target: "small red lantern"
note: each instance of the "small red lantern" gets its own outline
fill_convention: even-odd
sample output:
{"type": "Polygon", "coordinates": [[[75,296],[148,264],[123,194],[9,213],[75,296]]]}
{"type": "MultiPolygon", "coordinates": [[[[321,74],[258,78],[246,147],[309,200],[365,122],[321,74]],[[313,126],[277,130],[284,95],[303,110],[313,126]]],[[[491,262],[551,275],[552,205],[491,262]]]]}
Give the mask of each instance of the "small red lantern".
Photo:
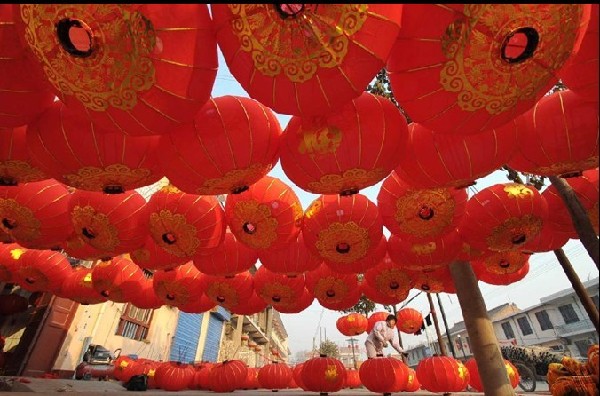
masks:
{"type": "Polygon", "coordinates": [[[359,371],[355,369],[346,369],[346,379],[344,388],[353,389],[360,388],[362,385],[359,374],[359,371]]]}
{"type": "Polygon", "coordinates": [[[468,370],[458,360],[444,356],[438,356],[426,358],[420,361],[416,369],[417,378],[423,388],[431,392],[441,393],[442,392],[461,392],[466,389],[469,382],[469,378],[468,370]]]}
{"type": "Polygon", "coordinates": [[[19,18],[21,33],[57,94],[65,104],[110,129],[134,135],[144,135],[164,133],[183,122],[189,122],[209,97],[216,76],[217,62],[216,41],[207,4],[130,4],[62,4],[55,6],[44,4],[22,4],[19,18]]]}
{"type": "Polygon", "coordinates": [[[305,288],[302,294],[294,301],[289,304],[279,304],[273,303],[272,305],[278,312],[283,313],[289,313],[289,314],[302,312],[306,309],[311,306],[314,300],[314,296],[309,290],[305,288]]]}
{"type": "Polygon", "coordinates": [[[436,188],[424,189],[414,188],[400,178],[396,172],[392,172],[384,181],[377,197],[377,203],[385,226],[394,234],[405,239],[415,240],[428,239],[447,233],[455,228],[464,213],[467,200],[467,191],[463,188],[436,188]]]}
{"type": "Polygon", "coordinates": [[[307,289],[318,299],[320,304],[325,307],[334,310],[343,310],[351,307],[357,303],[361,295],[361,292],[356,274],[340,274],[333,271],[323,264],[317,270],[311,271],[306,274],[306,281],[307,289]]]}
{"type": "Polygon", "coordinates": [[[379,264],[365,272],[365,280],[370,286],[388,297],[396,299],[400,298],[405,299],[412,286],[412,282],[408,274],[398,266],[391,261],[388,256],[379,264]]]}
{"type": "Polygon", "coordinates": [[[238,389],[242,389],[244,383],[247,376],[248,368],[245,363],[239,360],[227,360],[217,364],[210,370],[211,377],[209,381],[209,387],[211,391],[222,393],[232,392],[238,389]]]}
{"type": "Polygon", "coordinates": [[[272,272],[279,273],[289,276],[297,276],[309,271],[316,269],[323,261],[309,252],[306,246],[301,231],[295,240],[292,240],[287,246],[280,249],[269,249],[260,251],[259,256],[261,263],[272,272]]]}
{"type": "Polygon", "coordinates": [[[199,254],[208,254],[223,241],[225,230],[224,212],[217,198],[212,196],[202,196],[186,194],[171,186],[166,186],[154,194],[150,199],[147,205],[150,235],[158,245],[172,255],[190,259],[199,254]]]}
{"type": "Polygon", "coordinates": [[[205,276],[200,273],[191,261],[186,264],[172,269],[155,271],[153,277],[153,285],[156,295],[166,304],[173,306],[182,306],[200,299],[203,293],[204,281],[205,276]]]}
{"type": "Polygon", "coordinates": [[[367,328],[368,322],[367,318],[363,315],[359,313],[351,313],[341,317],[336,321],[336,327],[343,335],[348,336],[354,336],[359,335],[365,332],[367,328]]]}
{"type": "MultiPolygon", "coordinates": [[[[468,370],[470,378],[469,385],[474,388],[478,392],[483,392],[484,388],[480,377],[477,364],[475,359],[472,358],[466,361],[465,366],[468,370]]],[[[518,384],[520,379],[518,371],[514,365],[510,361],[504,360],[511,387],[516,388],[518,384]]]]}
{"type": "Polygon", "coordinates": [[[346,376],[346,370],[343,364],[338,359],[327,357],[327,355],[321,354],[320,357],[310,359],[305,362],[302,369],[302,382],[308,391],[323,393],[336,392],[340,390],[344,387],[346,376]]]}
{"type": "Polygon", "coordinates": [[[324,116],[312,117],[292,117],[287,126],[282,137],[280,152],[282,169],[294,184],[308,192],[316,194],[331,194],[352,195],[362,189],[380,182],[397,166],[406,148],[407,138],[407,121],[399,110],[391,101],[384,97],[365,92],[357,98],[324,116]]]}
{"type": "Polygon", "coordinates": [[[129,302],[132,296],[138,293],[146,279],[141,269],[129,259],[122,257],[118,257],[107,261],[101,261],[94,266],[92,270],[92,281],[94,289],[100,294],[112,301],[122,303],[129,302]]]}
{"type": "Polygon", "coordinates": [[[194,257],[194,265],[202,272],[209,275],[222,276],[232,276],[238,273],[248,271],[256,262],[258,257],[256,251],[248,247],[236,239],[235,235],[227,229],[224,236],[222,243],[208,254],[194,257]]]}
{"type": "Polygon", "coordinates": [[[454,260],[459,254],[462,247],[462,241],[455,228],[448,232],[431,238],[417,241],[411,241],[395,235],[391,236],[388,242],[388,252],[391,259],[403,269],[414,271],[433,269],[443,266],[454,260]]]}
{"type": "Polygon", "coordinates": [[[534,187],[513,183],[495,185],[482,190],[468,200],[466,213],[458,228],[463,240],[472,246],[479,249],[496,251],[515,250],[522,248],[526,243],[536,237],[540,232],[548,216],[548,206],[546,201],[534,187]]]}
{"type": "Polygon", "coordinates": [[[93,288],[92,273],[91,269],[83,267],[76,267],[69,277],[64,280],[60,292],[56,294],[60,297],[66,298],[84,305],[92,305],[102,303],[108,300],[93,288]]]}
{"type": "Polygon", "coordinates": [[[274,391],[287,388],[293,376],[292,370],[284,363],[273,362],[272,364],[268,364],[262,367],[258,372],[258,381],[262,388],[269,389],[274,391]]]}
{"type": "Polygon", "coordinates": [[[262,104],[249,98],[233,96],[225,96],[210,99],[198,113],[192,123],[185,124],[173,130],[162,138],[163,153],[160,157],[160,162],[165,174],[174,185],[187,193],[203,195],[234,194],[242,192],[267,174],[278,161],[279,138],[281,134],[281,127],[273,112],[262,104]]]}
{"type": "Polygon", "coordinates": [[[152,237],[147,237],[147,238],[143,246],[131,252],[130,256],[133,262],[137,264],[141,268],[149,270],[164,270],[171,269],[186,263],[186,262],[190,260],[184,257],[179,257],[172,254],[165,250],[156,243],[152,237]]]}
{"type": "MultiPolygon", "coordinates": [[[[42,170],[33,165],[31,158],[27,149],[26,138],[26,127],[5,128],[0,127],[0,186],[14,186],[23,183],[34,182],[50,178],[44,174],[42,170]]],[[[0,5],[0,14],[3,8],[7,5],[0,5]]]]}
{"type": "Polygon", "coordinates": [[[18,274],[18,271],[21,265],[21,256],[28,250],[15,243],[11,243],[7,244],[3,243],[0,246],[0,282],[5,282],[9,283],[16,282],[18,274]]]}
{"type": "Polygon", "coordinates": [[[285,275],[272,272],[265,267],[261,265],[253,276],[255,293],[264,300],[268,304],[273,304],[288,305],[294,303],[303,293],[305,286],[305,280],[304,275],[289,277],[285,275]]]}
{"type": "Polygon", "coordinates": [[[515,272],[511,273],[495,273],[487,270],[485,266],[480,263],[474,262],[472,264],[473,270],[479,280],[485,283],[493,285],[500,285],[505,286],[517,282],[521,280],[528,274],[530,267],[529,262],[526,262],[522,268],[515,272]]]}
{"type": "Polygon", "coordinates": [[[368,333],[370,333],[374,326],[376,322],[381,321],[385,321],[387,317],[390,313],[386,311],[384,312],[378,312],[371,314],[368,318],[367,334],[368,333]]]}
{"type": "Polygon", "coordinates": [[[225,212],[229,227],[236,237],[250,248],[260,250],[285,248],[291,241],[296,239],[301,227],[303,214],[301,203],[292,188],[288,186],[279,179],[266,176],[255,183],[246,191],[239,194],[231,194],[226,197],[225,212]]]}
{"type": "Polygon", "coordinates": [[[169,361],[170,362],[165,362],[156,367],[154,375],[157,387],[167,391],[181,391],[190,388],[193,382],[195,371],[191,365],[179,362],[169,361]]]}
{"type": "Polygon", "coordinates": [[[253,276],[247,271],[235,275],[232,277],[206,276],[205,290],[205,294],[217,304],[232,310],[235,310],[238,305],[243,304],[250,299],[254,291],[253,276]]]}
{"type": "Polygon", "coordinates": [[[23,253],[16,273],[18,282],[21,287],[31,292],[35,292],[39,291],[55,293],[59,292],[64,282],[72,273],[72,268],[66,256],[59,252],[48,250],[28,250],[23,253]]]}
{"type": "Polygon", "coordinates": [[[405,333],[409,334],[413,334],[420,330],[423,324],[423,317],[420,312],[414,309],[410,308],[404,308],[397,312],[397,326],[399,330],[405,333]]]}
{"type": "Polygon", "coordinates": [[[27,310],[29,304],[27,298],[16,294],[10,294],[6,295],[0,295],[0,315],[7,316],[23,312],[27,310]]]}
{"type": "Polygon", "coordinates": [[[405,389],[407,382],[408,367],[398,359],[392,358],[385,358],[381,355],[367,360],[360,366],[359,373],[360,379],[363,385],[371,392],[388,394],[401,391],[405,389]]]}

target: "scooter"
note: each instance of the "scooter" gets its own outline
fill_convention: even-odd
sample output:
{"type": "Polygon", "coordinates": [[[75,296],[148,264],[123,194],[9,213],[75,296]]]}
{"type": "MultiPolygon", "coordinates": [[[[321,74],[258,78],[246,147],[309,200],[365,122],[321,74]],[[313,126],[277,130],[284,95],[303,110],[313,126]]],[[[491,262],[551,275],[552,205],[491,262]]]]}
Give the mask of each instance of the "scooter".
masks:
{"type": "Polygon", "coordinates": [[[100,381],[109,379],[113,375],[114,369],[113,361],[119,357],[121,353],[121,349],[119,348],[112,353],[101,345],[90,345],[87,352],[83,355],[83,361],[75,368],[75,379],[80,380],[90,380],[97,377],[100,381]]]}

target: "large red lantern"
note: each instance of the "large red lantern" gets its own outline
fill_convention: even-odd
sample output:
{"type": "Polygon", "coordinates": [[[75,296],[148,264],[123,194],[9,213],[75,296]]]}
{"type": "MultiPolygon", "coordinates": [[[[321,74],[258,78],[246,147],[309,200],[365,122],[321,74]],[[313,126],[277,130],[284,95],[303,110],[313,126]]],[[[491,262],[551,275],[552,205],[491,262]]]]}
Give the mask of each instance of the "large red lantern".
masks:
{"type": "Polygon", "coordinates": [[[108,195],[100,193],[78,190],[72,194],[69,205],[71,220],[76,234],[93,247],[106,253],[109,257],[135,250],[141,247],[145,242],[148,219],[145,200],[140,194],[133,190],[117,195],[108,195]]]}
{"type": "MultiPolygon", "coordinates": [[[[26,126],[11,128],[4,128],[0,127],[0,186],[10,186],[43,180],[48,178],[41,169],[33,165],[26,142],[26,126]]],[[[3,8],[7,5],[0,5],[0,14],[3,8]]]]}
{"type": "Polygon", "coordinates": [[[148,280],[143,283],[135,293],[129,297],[129,302],[135,306],[141,309],[158,309],[164,304],[163,300],[158,297],[155,293],[152,280],[148,280]]]}
{"type": "Polygon", "coordinates": [[[241,389],[247,376],[248,367],[245,363],[239,360],[227,360],[217,364],[210,370],[211,377],[209,380],[209,387],[211,391],[222,393],[232,392],[237,389],[241,389]]]}
{"type": "Polygon", "coordinates": [[[66,256],[60,252],[48,250],[27,250],[22,254],[20,264],[16,272],[18,283],[22,288],[32,292],[41,291],[55,293],[59,292],[64,282],[72,273],[72,267],[66,256]]]}
{"type": "Polygon", "coordinates": [[[158,245],[171,254],[178,257],[185,257],[190,259],[199,254],[208,254],[222,242],[225,230],[224,211],[216,197],[210,196],[201,196],[183,193],[172,186],[166,186],[154,194],[150,199],[147,205],[147,210],[149,218],[149,229],[150,235],[158,245]]]}
{"type": "Polygon", "coordinates": [[[519,271],[528,261],[531,255],[517,250],[513,251],[495,252],[477,261],[476,262],[485,267],[485,271],[497,274],[510,274],[519,271]]]}
{"type": "Polygon", "coordinates": [[[356,274],[365,273],[370,269],[378,265],[383,260],[387,253],[387,248],[388,242],[385,236],[383,235],[375,248],[365,257],[350,263],[340,262],[324,261],[325,265],[335,272],[342,274],[356,274]]]}
{"type": "Polygon", "coordinates": [[[421,290],[428,293],[439,293],[443,292],[450,293],[456,293],[448,266],[445,266],[434,269],[415,271],[407,271],[412,281],[413,288],[421,290]]]}
{"type": "MultiPolygon", "coordinates": [[[[570,233],[559,231],[554,228],[551,222],[553,216],[558,214],[552,211],[553,209],[550,200],[546,195],[546,199],[548,203],[549,213],[548,221],[545,222],[538,236],[529,241],[523,248],[522,251],[526,253],[547,252],[562,248],[570,239],[570,233]]],[[[543,192],[541,196],[545,196],[543,192]]]]}
{"type": "Polygon", "coordinates": [[[417,240],[435,237],[449,232],[455,227],[464,213],[467,200],[467,191],[463,188],[438,188],[424,189],[414,188],[400,178],[396,172],[392,172],[384,181],[377,197],[377,202],[384,224],[390,232],[405,239],[417,240]]]}
{"type": "Polygon", "coordinates": [[[15,127],[27,124],[37,117],[46,107],[52,104],[54,96],[48,83],[39,69],[35,67],[34,59],[26,48],[22,45],[21,34],[16,28],[15,23],[18,17],[18,4],[1,4],[0,9],[0,71],[0,103],[2,103],[2,110],[0,114],[0,128],[7,127],[15,127]]]}
{"type": "MultiPolygon", "coordinates": [[[[469,381],[469,385],[474,388],[478,392],[483,392],[484,388],[480,377],[476,360],[472,358],[465,362],[465,366],[468,370],[470,378],[469,381]]],[[[509,361],[505,359],[504,361],[510,383],[513,388],[516,388],[519,382],[520,378],[517,368],[509,361]]]]}
{"type": "Polygon", "coordinates": [[[205,294],[217,304],[232,310],[235,310],[238,305],[243,304],[250,299],[254,291],[253,276],[247,271],[235,275],[231,277],[213,276],[206,276],[205,288],[205,294]]]}
{"type": "Polygon", "coordinates": [[[377,321],[385,321],[387,317],[390,313],[386,311],[384,312],[376,312],[371,314],[368,318],[367,334],[368,333],[370,333],[377,321]]]}
{"type": "Polygon", "coordinates": [[[17,273],[21,265],[22,265],[20,260],[22,255],[28,250],[15,243],[2,243],[0,246],[0,282],[4,282],[11,283],[17,281],[17,273]]]}
{"type": "Polygon", "coordinates": [[[294,301],[289,304],[279,304],[275,303],[271,304],[278,312],[283,313],[289,313],[289,314],[302,312],[306,309],[311,306],[314,300],[314,295],[309,290],[305,288],[301,295],[294,301]]]}
{"type": "Polygon", "coordinates": [[[108,261],[101,261],[94,266],[92,270],[92,280],[93,286],[98,293],[112,301],[122,303],[129,302],[133,296],[139,292],[146,280],[143,272],[137,265],[127,258],[121,257],[117,257],[108,261]]]}
{"type": "Polygon", "coordinates": [[[414,122],[409,125],[409,141],[407,150],[399,165],[395,170],[399,177],[415,188],[433,188],[456,187],[463,188],[474,184],[476,179],[486,176],[507,163],[514,151],[517,144],[515,128],[506,127],[486,131],[470,135],[457,135],[436,133],[420,124],[414,122]]]}
{"type": "Polygon", "coordinates": [[[131,5],[113,4],[93,5],[89,4],[33,5],[22,4],[20,12],[22,33],[61,101],[107,128],[134,135],[162,134],[183,122],[189,122],[208,99],[216,76],[217,62],[216,42],[207,4],[135,4],[131,5]]]}
{"type": "Polygon", "coordinates": [[[272,364],[268,364],[260,368],[258,372],[258,381],[261,387],[275,391],[281,389],[286,389],[293,377],[292,369],[284,363],[273,362],[272,364]]]}
{"type": "Polygon", "coordinates": [[[260,103],[248,98],[232,96],[225,96],[210,99],[197,115],[192,123],[187,123],[161,138],[163,150],[159,159],[165,174],[174,185],[187,193],[204,195],[233,194],[242,192],[267,174],[278,161],[278,151],[281,128],[277,119],[271,110],[260,103]]]}
{"type": "Polygon", "coordinates": [[[478,279],[479,280],[485,283],[493,285],[502,286],[508,285],[522,280],[528,273],[530,268],[529,262],[526,262],[520,269],[515,272],[509,273],[500,273],[489,271],[486,266],[479,262],[474,262],[472,265],[473,270],[478,279]]]}
{"type": "Polygon", "coordinates": [[[194,296],[195,297],[185,304],[180,304],[176,306],[180,311],[188,313],[202,313],[207,312],[214,308],[216,305],[214,301],[205,295],[203,293],[200,297],[194,296]]]}
{"type": "Polygon", "coordinates": [[[204,277],[195,267],[191,261],[186,264],[172,269],[155,271],[153,277],[153,285],[156,295],[166,304],[173,306],[181,306],[200,299],[203,293],[203,288],[205,284],[204,277]]]}
{"type": "Polygon", "coordinates": [[[380,356],[366,360],[360,367],[359,372],[360,379],[363,385],[371,392],[389,394],[404,390],[406,386],[408,377],[408,367],[398,359],[392,358],[385,358],[380,356]]]}
{"type": "Polygon", "coordinates": [[[400,299],[404,300],[412,287],[412,282],[408,274],[397,265],[390,260],[388,256],[379,264],[365,272],[365,281],[372,287],[387,297],[394,299],[400,299]]]}
{"type": "Polygon", "coordinates": [[[306,282],[307,288],[318,300],[321,305],[332,310],[343,310],[351,307],[357,303],[361,295],[361,292],[356,274],[340,274],[333,271],[323,263],[317,270],[311,271],[306,274],[306,282]]]}
{"type": "Polygon", "coordinates": [[[293,377],[296,383],[299,387],[305,391],[309,391],[308,390],[302,381],[302,372],[304,365],[304,363],[299,363],[294,367],[293,372],[293,377]]]}
{"type": "Polygon", "coordinates": [[[405,290],[404,294],[400,293],[397,293],[391,296],[388,294],[386,294],[370,285],[369,283],[363,280],[360,284],[361,291],[363,296],[375,303],[385,305],[396,305],[400,303],[405,300],[408,296],[410,290],[405,290]]]}
{"type": "Polygon", "coordinates": [[[518,148],[508,163],[511,168],[520,171],[545,176],[577,174],[584,170],[598,167],[599,162],[598,145],[599,136],[598,103],[588,102],[573,92],[569,91],[557,91],[543,98],[530,110],[514,120],[517,130],[518,148]]]}
{"type": "Polygon", "coordinates": [[[224,239],[221,244],[207,255],[197,256],[194,259],[194,265],[202,272],[209,275],[224,276],[231,276],[249,270],[256,262],[258,257],[256,252],[237,240],[234,234],[227,229],[225,233],[224,239]]]}
{"type": "Polygon", "coordinates": [[[257,389],[261,387],[261,385],[258,379],[259,371],[261,369],[249,367],[248,368],[246,379],[244,382],[243,389],[247,390],[250,389],[257,389]]]}
{"type": "Polygon", "coordinates": [[[365,92],[362,95],[343,106],[324,116],[314,117],[292,117],[287,126],[282,137],[280,152],[282,168],[291,181],[304,190],[316,194],[336,194],[349,195],[383,180],[398,164],[406,148],[407,138],[407,121],[397,107],[389,100],[383,97],[365,92]]]}
{"type": "Polygon", "coordinates": [[[53,248],[60,246],[73,232],[68,211],[70,195],[66,187],[53,179],[48,179],[37,182],[27,183],[14,187],[0,187],[0,228],[17,242],[23,246],[40,249],[53,248]]]}
{"type": "Polygon", "coordinates": [[[64,280],[60,292],[56,294],[60,297],[66,298],[84,305],[92,305],[102,303],[107,301],[107,298],[103,296],[93,288],[92,273],[91,269],[83,267],[76,267],[69,277],[64,280]]]}
{"type": "Polygon", "coordinates": [[[261,312],[266,308],[268,304],[259,296],[254,292],[251,297],[246,300],[241,302],[235,306],[229,308],[230,312],[240,315],[252,315],[261,312]]]}
{"type": "Polygon", "coordinates": [[[359,335],[365,332],[367,328],[368,322],[367,318],[363,315],[359,313],[351,313],[341,317],[336,321],[336,327],[343,335],[348,336],[354,336],[359,335]]]}
{"type": "Polygon", "coordinates": [[[158,137],[154,136],[140,137],[130,137],[114,131],[99,133],[96,125],[74,110],[59,102],[55,102],[41,117],[27,127],[27,147],[31,156],[33,163],[48,175],[67,185],[84,190],[111,193],[118,193],[154,183],[162,177],[162,173],[157,169],[158,137]]]}
{"type": "Polygon", "coordinates": [[[407,392],[414,392],[420,389],[421,385],[418,380],[416,374],[415,370],[411,368],[408,368],[408,381],[405,390],[407,392]]]}
{"type": "Polygon", "coordinates": [[[70,238],[65,241],[62,246],[65,252],[68,256],[84,260],[94,261],[100,259],[109,258],[110,255],[100,250],[96,249],[87,243],[85,241],[81,236],[73,231],[73,233],[70,238]]]}
{"type": "Polygon", "coordinates": [[[149,270],[160,270],[171,269],[190,261],[185,257],[178,257],[168,252],[157,244],[152,237],[148,236],[142,247],[141,247],[130,252],[130,256],[133,262],[134,262],[141,268],[149,270]]]}
{"type": "Polygon", "coordinates": [[[165,362],[156,367],[154,375],[157,387],[167,391],[181,391],[191,387],[194,377],[195,371],[191,365],[180,362],[170,361],[169,362],[165,362]]]}
{"type": "Polygon", "coordinates": [[[305,280],[304,275],[289,277],[285,275],[269,271],[266,267],[260,266],[254,275],[254,287],[256,294],[269,304],[289,305],[298,300],[304,291],[305,285],[305,280]]]}
{"type": "Polygon", "coordinates": [[[546,201],[534,187],[513,183],[499,184],[481,190],[468,201],[466,213],[459,225],[458,230],[463,240],[475,248],[496,251],[516,250],[521,248],[540,233],[542,227],[548,216],[548,206],[546,201]]]}
{"type": "Polygon", "coordinates": [[[410,308],[404,308],[399,310],[396,316],[397,318],[397,326],[399,330],[405,333],[413,334],[420,330],[423,324],[423,317],[420,312],[414,309],[410,308]]]}
{"type": "Polygon", "coordinates": [[[429,4],[406,4],[403,13],[402,28],[386,66],[395,97],[413,120],[440,132],[459,133],[472,133],[486,130],[500,126],[531,108],[558,81],[558,74],[565,63],[578,50],[589,21],[590,6],[581,4],[452,4],[448,6],[429,4]],[[415,56],[406,56],[407,52],[415,56]]]}
{"type": "Polygon", "coordinates": [[[309,252],[306,246],[301,231],[295,240],[292,240],[287,246],[280,249],[269,249],[260,251],[259,256],[261,263],[272,272],[284,274],[290,276],[296,276],[315,269],[321,264],[322,260],[309,252]]]}
{"type": "Polygon", "coordinates": [[[342,389],[344,385],[346,376],[346,371],[344,365],[338,359],[332,358],[322,354],[318,357],[310,359],[304,362],[301,375],[303,384],[308,391],[323,393],[336,392],[342,389]]]}
{"type": "Polygon", "coordinates": [[[423,388],[431,392],[441,393],[442,392],[460,392],[466,389],[469,382],[469,378],[468,370],[458,360],[444,356],[426,358],[420,361],[416,369],[416,373],[418,380],[423,388]]]}
{"type": "Polygon", "coordinates": [[[454,260],[459,254],[462,247],[462,241],[456,229],[452,229],[448,233],[417,241],[411,241],[393,234],[388,241],[388,251],[390,258],[402,268],[408,270],[425,270],[438,268],[454,260]]]}
{"type": "Polygon", "coordinates": [[[303,226],[303,234],[306,245],[313,253],[326,261],[349,264],[369,256],[378,246],[383,235],[383,225],[376,205],[361,194],[355,194],[350,196],[322,195],[314,201],[306,211],[303,226]]]}
{"type": "Polygon", "coordinates": [[[359,371],[355,369],[346,369],[346,379],[344,388],[353,389],[360,388],[362,385],[359,374],[359,371]]]}
{"type": "Polygon", "coordinates": [[[216,25],[218,43],[230,71],[250,96],[281,114],[292,114],[302,116],[327,113],[360,95],[384,65],[398,33],[402,12],[401,4],[249,4],[216,4],[210,8],[216,25]]]}
{"type": "Polygon", "coordinates": [[[303,214],[301,203],[293,190],[279,179],[266,176],[254,184],[246,191],[239,194],[231,194],[226,197],[225,212],[229,227],[236,237],[250,248],[260,250],[284,248],[295,239],[300,231],[303,214]]]}

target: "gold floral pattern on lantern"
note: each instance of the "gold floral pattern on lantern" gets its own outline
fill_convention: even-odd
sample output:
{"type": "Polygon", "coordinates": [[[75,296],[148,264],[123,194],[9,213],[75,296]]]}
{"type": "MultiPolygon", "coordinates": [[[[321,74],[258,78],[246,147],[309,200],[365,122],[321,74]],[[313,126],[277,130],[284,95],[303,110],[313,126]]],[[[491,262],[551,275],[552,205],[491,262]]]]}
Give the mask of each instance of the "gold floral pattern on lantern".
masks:
{"type": "Polygon", "coordinates": [[[42,171],[37,168],[32,166],[27,162],[19,160],[5,160],[0,163],[0,178],[5,179],[18,180],[19,183],[25,183],[43,180],[47,178],[47,177],[42,171]]]}
{"type": "Polygon", "coordinates": [[[258,180],[269,172],[272,168],[271,164],[265,165],[259,163],[255,163],[244,169],[236,169],[229,171],[219,178],[214,178],[206,180],[200,188],[196,189],[195,193],[201,195],[214,195],[223,194],[224,191],[233,192],[239,189],[249,186],[248,180],[258,180]]]}
{"type": "Polygon", "coordinates": [[[151,57],[156,45],[156,37],[152,22],[139,12],[133,11],[131,5],[113,4],[97,4],[92,8],[86,4],[21,4],[20,14],[25,26],[25,39],[37,58],[42,64],[47,78],[54,87],[66,95],[73,95],[87,108],[94,111],[105,111],[112,107],[124,110],[131,110],[137,103],[137,93],[145,91],[152,87],[155,82],[155,72],[151,57]],[[75,56],[63,49],[57,31],[59,22],[78,19],[89,30],[90,46],[88,56],[75,56]]]}
{"type": "Polygon", "coordinates": [[[456,203],[448,189],[440,188],[435,189],[417,190],[410,190],[403,196],[396,200],[396,211],[394,215],[395,220],[402,232],[421,238],[439,234],[453,222],[456,203]],[[431,210],[433,214],[428,220],[419,217],[419,211],[425,208],[431,210]]]}
{"type": "Polygon", "coordinates": [[[188,288],[179,283],[175,281],[162,281],[157,284],[156,290],[156,294],[167,301],[173,304],[180,305],[184,305],[188,303],[190,299],[190,292],[188,288]]]}
{"type": "Polygon", "coordinates": [[[340,129],[334,126],[324,126],[318,123],[318,127],[314,130],[307,130],[302,128],[298,131],[302,138],[298,147],[298,152],[301,154],[306,154],[312,156],[335,153],[342,141],[343,135],[340,129]]]}
{"type": "Polygon", "coordinates": [[[259,290],[259,294],[262,299],[286,306],[294,303],[297,297],[290,287],[282,284],[278,282],[273,282],[267,284],[259,290]],[[272,298],[278,298],[277,302],[272,298]]]}
{"type": "Polygon", "coordinates": [[[153,239],[163,249],[177,257],[191,257],[195,255],[200,244],[197,234],[197,230],[195,226],[187,223],[186,217],[178,213],[173,213],[169,210],[163,209],[158,212],[151,213],[149,217],[149,229],[153,239]]]}
{"type": "Polygon", "coordinates": [[[501,252],[509,250],[518,249],[523,246],[525,242],[529,241],[539,234],[543,225],[543,220],[537,216],[531,215],[525,215],[521,217],[511,217],[498,226],[493,229],[486,239],[489,250],[501,252]]]}
{"type": "Polygon", "coordinates": [[[306,219],[311,218],[315,216],[323,208],[323,204],[321,200],[315,200],[307,209],[304,215],[306,219]]]}
{"type": "Polygon", "coordinates": [[[239,39],[241,50],[251,53],[255,69],[266,76],[275,76],[283,74],[293,83],[302,83],[311,79],[319,68],[335,68],[341,64],[348,52],[349,38],[361,29],[368,16],[368,4],[341,4],[333,6],[320,6],[317,13],[318,4],[304,4],[299,16],[284,20],[274,4],[229,4],[229,9],[235,17],[231,26],[234,34],[239,39]]]}
{"type": "Polygon", "coordinates": [[[36,218],[33,212],[30,208],[20,205],[16,200],[12,199],[0,199],[0,226],[2,230],[18,240],[28,242],[37,239],[40,235],[41,222],[36,218]]]}
{"type": "Polygon", "coordinates": [[[333,262],[350,263],[354,262],[366,256],[370,243],[367,229],[361,227],[353,221],[345,223],[335,222],[319,232],[316,247],[322,257],[333,262]],[[344,244],[350,249],[345,253],[340,253],[337,248],[340,243],[344,244]]]}
{"type": "Polygon", "coordinates": [[[101,250],[109,252],[114,250],[118,246],[120,242],[117,229],[111,222],[106,214],[97,212],[92,206],[87,205],[83,207],[78,205],[73,208],[71,214],[71,218],[75,231],[82,239],[95,248],[101,250]]]}
{"type": "Polygon", "coordinates": [[[276,218],[272,217],[271,211],[268,205],[260,203],[254,200],[236,202],[234,209],[234,215],[236,222],[242,225],[250,224],[255,228],[251,234],[243,231],[237,234],[240,240],[253,249],[265,249],[270,247],[277,238],[277,232],[278,222],[276,218]]]}
{"type": "Polygon", "coordinates": [[[348,284],[342,280],[331,276],[321,279],[316,283],[313,291],[314,295],[322,299],[326,298],[328,302],[337,303],[343,301],[349,292],[348,284]],[[336,294],[333,296],[329,296],[328,293],[332,291],[336,294]]]}
{"type": "Polygon", "coordinates": [[[324,374],[326,380],[329,381],[333,382],[338,380],[338,374],[336,365],[330,365],[328,364],[324,374]]]}
{"type": "Polygon", "coordinates": [[[599,163],[599,156],[594,156],[584,160],[575,162],[568,162],[554,163],[548,166],[541,166],[536,168],[534,173],[541,175],[559,175],[569,173],[574,169],[581,169],[579,170],[592,169],[598,167],[599,163]]]}
{"type": "Polygon", "coordinates": [[[76,174],[67,174],[63,176],[70,186],[80,189],[90,191],[103,191],[104,187],[109,186],[146,185],[154,182],[152,171],[144,168],[130,169],[127,165],[121,164],[114,164],[101,168],[90,166],[79,168],[76,174]]]}
{"type": "Polygon", "coordinates": [[[146,263],[150,261],[150,253],[148,249],[144,247],[131,251],[130,255],[133,261],[141,263],[146,263]]]}
{"type": "Polygon", "coordinates": [[[431,242],[421,243],[415,243],[411,246],[411,250],[414,254],[422,256],[423,255],[428,255],[436,251],[437,250],[437,246],[436,242],[430,241],[431,242]]]}
{"type": "Polygon", "coordinates": [[[519,250],[509,250],[511,251],[500,252],[485,258],[483,261],[487,271],[496,274],[510,274],[518,271],[527,263],[529,256],[519,250]]]}
{"type": "Polygon", "coordinates": [[[533,190],[529,187],[519,184],[511,183],[504,186],[504,190],[507,194],[509,198],[526,198],[531,197],[535,196],[533,190]]]}
{"type": "Polygon", "coordinates": [[[465,4],[463,11],[465,17],[458,19],[448,26],[445,34],[441,37],[442,51],[448,60],[440,72],[440,82],[445,91],[458,93],[457,104],[464,111],[476,111],[483,108],[491,115],[502,113],[514,107],[518,101],[532,99],[547,83],[549,74],[558,71],[571,54],[576,38],[577,29],[566,26],[580,20],[581,6],[577,4],[552,5],[552,12],[532,13],[532,5],[500,4],[465,4]],[[519,63],[506,61],[500,56],[506,38],[524,26],[534,28],[541,39],[541,43],[534,56],[519,63]],[[514,80],[516,73],[527,68],[526,78],[514,80]],[[550,49],[543,48],[543,41],[557,44],[550,49]]]}
{"type": "Polygon", "coordinates": [[[411,287],[411,281],[408,275],[399,269],[395,268],[391,268],[383,271],[377,275],[375,279],[376,285],[376,289],[387,296],[394,297],[404,296],[411,287]],[[391,287],[393,283],[394,287],[391,287]]]}
{"type": "Polygon", "coordinates": [[[238,293],[233,286],[227,283],[221,282],[210,282],[206,290],[206,295],[214,299],[221,304],[224,304],[229,307],[236,307],[239,303],[238,293]]]}
{"type": "Polygon", "coordinates": [[[324,175],[317,181],[308,182],[308,187],[309,191],[318,192],[327,192],[333,194],[348,190],[359,190],[363,187],[375,184],[387,176],[388,172],[380,168],[368,170],[355,168],[344,171],[342,175],[338,174],[332,174],[324,175]]]}

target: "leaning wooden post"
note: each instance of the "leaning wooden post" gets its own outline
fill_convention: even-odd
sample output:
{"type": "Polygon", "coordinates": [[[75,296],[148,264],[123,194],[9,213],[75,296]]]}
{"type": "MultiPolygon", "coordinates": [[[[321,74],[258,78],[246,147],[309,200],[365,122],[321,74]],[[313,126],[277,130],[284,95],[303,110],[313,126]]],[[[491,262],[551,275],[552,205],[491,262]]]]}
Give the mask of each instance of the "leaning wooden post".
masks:
{"type": "Polygon", "coordinates": [[[471,347],[476,361],[484,391],[486,396],[503,396],[516,395],[510,383],[505,365],[496,336],[494,332],[492,323],[488,316],[485,302],[479,288],[477,279],[469,263],[461,261],[455,261],[450,266],[450,271],[455,285],[465,324],[470,340],[471,347]]]}
{"type": "Polygon", "coordinates": [[[441,334],[440,328],[438,323],[436,310],[430,293],[426,293],[428,298],[429,305],[432,318],[436,332],[437,337],[441,355],[443,356],[447,356],[447,352],[445,344],[441,334]]]}

